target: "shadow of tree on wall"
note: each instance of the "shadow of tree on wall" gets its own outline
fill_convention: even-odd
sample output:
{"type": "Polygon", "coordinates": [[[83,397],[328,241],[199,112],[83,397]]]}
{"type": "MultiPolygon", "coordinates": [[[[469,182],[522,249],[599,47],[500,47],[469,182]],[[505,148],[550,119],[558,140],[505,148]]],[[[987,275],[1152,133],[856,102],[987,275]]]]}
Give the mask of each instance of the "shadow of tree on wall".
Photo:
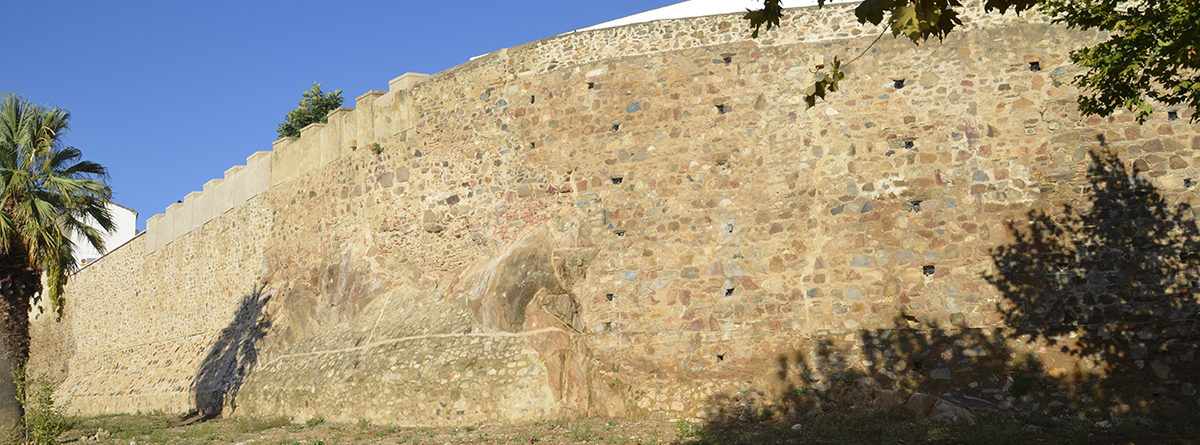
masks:
{"type": "Polygon", "coordinates": [[[706,421],[698,435],[698,443],[925,443],[945,433],[932,423],[911,422],[925,419],[975,422],[979,417],[1008,410],[1032,410],[1048,399],[1025,396],[1042,389],[1035,376],[1044,374],[1040,361],[1010,348],[1001,329],[946,328],[924,324],[902,313],[892,320],[892,327],[857,331],[843,335],[827,334],[801,340],[797,349],[777,356],[771,381],[757,391],[713,396],[705,413],[706,421]]]}
{"type": "MultiPolygon", "coordinates": [[[[1172,422],[1196,418],[1198,402],[1195,385],[1200,384],[1197,351],[1200,346],[1200,309],[1194,291],[1200,283],[1200,233],[1188,204],[1170,205],[1136,166],[1127,168],[1113,152],[1092,152],[1083,207],[1064,206],[1059,212],[1030,211],[1023,222],[1008,224],[1012,241],[991,250],[995,270],[982,277],[1000,291],[1002,298],[996,307],[1006,326],[982,329],[924,324],[905,314],[896,316],[890,328],[861,330],[841,335],[832,333],[799,340],[797,350],[778,355],[776,373],[766,389],[712,397],[706,411],[700,442],[729,443],[857,442],[904,441],[991,441],[986,437],[963,436],[983,431],[1035,438],[1050,432],[1030,423],[1039,418],[1084,419],[1102,424],[1119,419],[1172,422]],[[925,420],[1002,422],[989,428],[962,428],[949,435],[925,420]],[[838,423],[855,416],[881,416],[875,421],[838,423]]],[[[1194,434],[1194,419],[1182,425],[1194,434]]]]}
{"type": "Polygon", "coordinates": [[[1077,403],[1090,404],[1122,414],[1171,414],[1189,412],[1198,409],[1195,384],[1199,384],[1196,358],[1200,329],[1195,291],[1200,284],[1200,234],[1190,205],[1167,203],[1154,185],[1141,175],[1139,163],[1127,170],[1117,155],[1110,152],[1093,152],[1089,175],[1091,208],[1079,210],[1066,205],[1057,216],[1038,211],[1030,211],[1027,225],[1008,225],[1016,240],[992,251],[996,272],[984,278],[1002,292],[1004,300],[998,307],[1012,333],[1031,343],[1041,341],[1079,359],[1079,368],[1068,371],[1083,378],[1070,385],[1077,403]]]}
{"type": "Polygon", "coordinates": [[[233,319],[221,332],[201,364],[193,382],[196,411],[194,415],[199,416],[200,420],[207,420],[221,415],[225,406],[236,409],[236,396],[245,376],[254,368],[258,358],[258,343],[265,335],[272,322],[263,314],[263,310],[272,295],[264,293],[264,284],[252,290],[250,294],[243,297],[233,319]]]}

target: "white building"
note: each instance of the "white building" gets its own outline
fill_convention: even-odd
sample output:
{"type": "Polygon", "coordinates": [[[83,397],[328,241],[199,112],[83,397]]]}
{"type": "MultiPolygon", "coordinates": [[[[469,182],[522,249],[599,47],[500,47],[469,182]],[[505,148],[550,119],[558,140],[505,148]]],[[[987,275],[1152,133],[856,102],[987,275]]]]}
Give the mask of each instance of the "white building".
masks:
{"type": "MultiPolygon", "coordinates": [[[[586,31],[666,19],[684,18],[733,13],[742,13],[752,9],[761,9],[765,6],[763,0],[689,0],[613,20],[577,30],[578,31],[586,31]]],[[[817,0],[784,0],[781,5],[785,8],[791,8],[813,6],[817,5],[817,0]]],[[[844,3],[857,0],[828,0],[826,4],[844,3]]]]}
{"type": "MultiPolygon", "coordinates": [[[[131,239],[137,234],[136,227],[137,212],[133,210],[115,203],[110,202],[107,207],[111,214],[115,225],[114,229],[103,237],[106,250],[110,251],[122,245],[131,239]]],[[[98,252],[79,232],[72,235],[72,242],[74,246],[74,252],[77,266],[82,267],[95,261],[103,256],[104,252],[98,252]]]]}
{"type": "MultiPolygon", "coordinates": [[[[686,18],[735,13],[744,13],[749,10],[755,10],[764,8],[764,0],[688,0],[627,16],[568,32],[581,32],[660,20],[686,18]]],[[[817,0],[784,0],[781,5],[785,8],[809,7],[818,5],[817,0]]],[[[852,2],[861,0],[826,0],[827,5],[852,2]]],[[[487,54],[482,54],[469,58],[473,60],[487,54]]]]}

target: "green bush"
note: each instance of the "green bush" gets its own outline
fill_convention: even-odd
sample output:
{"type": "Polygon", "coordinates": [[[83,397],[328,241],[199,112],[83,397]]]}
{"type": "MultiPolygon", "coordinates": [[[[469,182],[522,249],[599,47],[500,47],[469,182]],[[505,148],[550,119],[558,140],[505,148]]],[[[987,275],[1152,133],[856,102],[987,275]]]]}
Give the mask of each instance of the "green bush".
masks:
{"type": "Polygon", "coordinates": [[[296,109],[286,114],[284,123],[279,124],[277,131],[280,138],[287,137],[299,137],[301,129],[313,123],[327,123],[327,114],[340,107],[343,102],[341,95],[342,91],[325,92],[321,90],[319,83],[315,83],[310,89],[302,94],[302,98],[296,109]]]}
{"type": "Polygon", "coordinates": [[[46,377],[38,375],[31,376],[27,375],[23,367],[15,367],[12,372],[12,376],[16,385],[16,400],[25,408],[23,429],[18,432],[18,439],[23,435],[24,443],[37,445],[58,443],[57,439],[68,427],[68,422],[60,407],[56,406],[53,396],[53,386],[46,377]]]}

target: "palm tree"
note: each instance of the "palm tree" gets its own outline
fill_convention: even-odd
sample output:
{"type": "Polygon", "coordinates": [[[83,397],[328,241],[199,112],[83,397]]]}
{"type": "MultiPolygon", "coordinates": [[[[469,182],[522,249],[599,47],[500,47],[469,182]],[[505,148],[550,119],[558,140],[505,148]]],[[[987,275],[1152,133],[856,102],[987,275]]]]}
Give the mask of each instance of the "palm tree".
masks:
{"type": "Polygon", "coordinates": [[[0,375],[0,427],[20,423],[22,411],[15,399],[15,386],[9,370],[25,365],[29,352],[29,308],[45,294],[55,312],[61,317],[63,301],[61,295],[69,273],[74,269],[72,233],[78,233],[99,250],[103,249],[102,235],[115,226],[106,206],[111,197],[111,190],[105,182],[106,169],[93,161],[81,161],[80,149],[62,144],[61,137],[67,129],[70,116],[66,110],[39,106],[11,93],[0,100],[0,375]],[[43,273],[48,288],[42,288],[43,273]]]}

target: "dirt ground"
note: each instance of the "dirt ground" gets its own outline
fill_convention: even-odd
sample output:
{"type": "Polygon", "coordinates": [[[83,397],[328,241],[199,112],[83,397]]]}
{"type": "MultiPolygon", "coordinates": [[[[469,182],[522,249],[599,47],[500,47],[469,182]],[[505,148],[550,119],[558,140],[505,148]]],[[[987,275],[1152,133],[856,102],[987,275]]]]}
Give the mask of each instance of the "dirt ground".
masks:
{"type": "Polygon", "coordinates": [[[287,445],[312,444],[560,444],[583,443],[608,444],[661,444],[678,442],[676,422],[616,420],[611,419],[549,420],[519,425],[490,425],[432,428],[381,426],[366,422],[350,423],[329,422],[319,418],[299,421],[239,417],[201,421],[157,414],[144,415],[114,415],[71,419],[68,431],[60,438],[60,442],[115,444],[213,444],[218,443],[287,445]]]}

